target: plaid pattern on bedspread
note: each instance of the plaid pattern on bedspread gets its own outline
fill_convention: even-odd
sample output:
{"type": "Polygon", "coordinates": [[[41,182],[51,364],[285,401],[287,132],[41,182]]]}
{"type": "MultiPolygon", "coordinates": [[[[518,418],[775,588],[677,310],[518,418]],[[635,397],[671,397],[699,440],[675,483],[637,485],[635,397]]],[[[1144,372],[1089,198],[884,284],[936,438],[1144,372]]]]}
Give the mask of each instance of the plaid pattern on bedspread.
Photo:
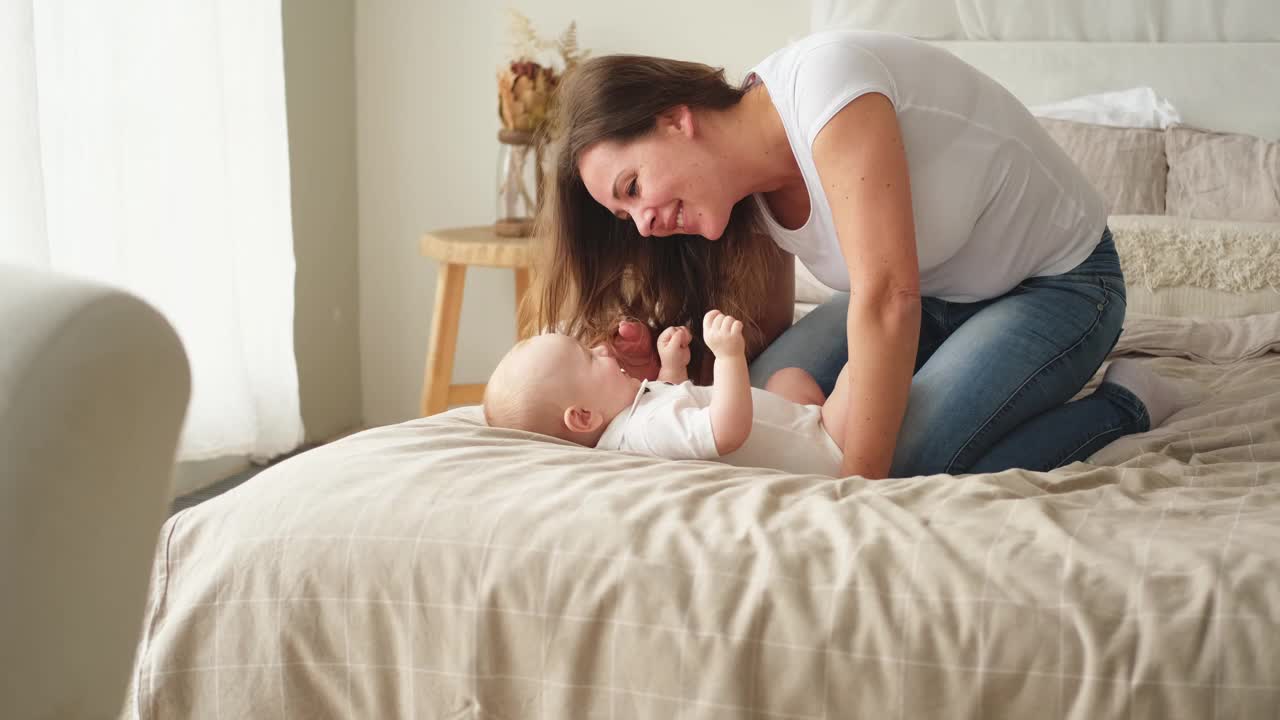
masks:
{"type": "Polygon", "coordinates": [[[594,451],[482,427],[473,408],[365,432],[288,460],[228,494],[171,518],[162,534],[133,696],[139,718],[832,718],[1275,718],[1280,704],[1280,354],[1217,365],[1170,356],[1144,360],[1167,376],[1198,379],[1212,389],[1209,398],[1154,431],[1120,440],[1083,463],[1055,471],[881,481],[835,480],[594,451]]]}

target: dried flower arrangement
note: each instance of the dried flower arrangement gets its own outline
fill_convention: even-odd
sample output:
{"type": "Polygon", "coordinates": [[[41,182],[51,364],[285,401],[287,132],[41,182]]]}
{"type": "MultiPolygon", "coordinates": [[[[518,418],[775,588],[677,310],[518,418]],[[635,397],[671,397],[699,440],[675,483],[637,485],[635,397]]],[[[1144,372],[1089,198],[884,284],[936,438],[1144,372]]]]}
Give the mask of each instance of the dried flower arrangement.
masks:
{"type": "Polygon", "coordinates": [[[498,135],[500,146],[498,186],[498,211],[495,232],[503,236],[527,236],[532,230],[533,218],[541,201],[543,166],[542,132],[551,117],[556,89],[563,74],[581,61],[588,54],[579,48],[575,21],[571,23],[558,39],[551,41],[540,39],[527,16],[512,8],[507,9],[510,61],[498,71],[498,109],[502,127],[498,135]]]}
{"type": "Polygon", "coordinates": [[[526,15],[510,7],[507,11],[511,60],[498,73],[499,116],[504,129],[535,132],[543,128],[550,116],[555,90],[563,73],[586,57],[587,53],[579,48],[575,21],[555,40],[542,40],[526,15]]]}

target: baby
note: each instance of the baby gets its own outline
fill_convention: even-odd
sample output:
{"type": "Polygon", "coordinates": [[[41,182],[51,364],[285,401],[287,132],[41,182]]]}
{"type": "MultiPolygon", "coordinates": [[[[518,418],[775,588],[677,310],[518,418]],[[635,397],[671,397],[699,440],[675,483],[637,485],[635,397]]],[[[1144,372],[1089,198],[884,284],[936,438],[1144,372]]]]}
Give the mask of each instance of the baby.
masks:
{"type": "Polygon", "coordinates": [[[656,382],[626,376],[606,347],[592,349],[563,334],[543,334],[520,342],[504,357],[490,379],[484,397],[484,415],[490,426],[526,430],[567,440],[586,446],[635,452],[671,459],[716,459],[730,464],[840,477],[848,370],[841,373],[828,403],[815,381],[803,371],[790,367],[771,378],[765,391],[750,387],[741,322],[714,309],[703,318],[704,341],[714,355],[713,386],[694,386],[688,379],[690,331],[683,327],[668,328],[657,340],[662,369],[656,382]]]}

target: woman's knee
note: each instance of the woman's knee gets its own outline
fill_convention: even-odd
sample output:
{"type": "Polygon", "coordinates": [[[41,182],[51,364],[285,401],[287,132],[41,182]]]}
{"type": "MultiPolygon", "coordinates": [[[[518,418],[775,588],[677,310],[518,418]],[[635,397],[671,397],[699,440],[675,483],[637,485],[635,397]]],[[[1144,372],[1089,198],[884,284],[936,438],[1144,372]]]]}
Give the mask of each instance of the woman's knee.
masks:
{"type": "Polygon", "coordinates": [[[963,461],[964,450],[975,441],[976,429],[981,425],[981,419],[973,413],[976,403],[962,400],[962,396],[951,388],[941,387],[917,380],[913,384],[906,411],[899,429],[890,473],[891,477],[905,477],[964,472],[959,463],[963,461]]]}

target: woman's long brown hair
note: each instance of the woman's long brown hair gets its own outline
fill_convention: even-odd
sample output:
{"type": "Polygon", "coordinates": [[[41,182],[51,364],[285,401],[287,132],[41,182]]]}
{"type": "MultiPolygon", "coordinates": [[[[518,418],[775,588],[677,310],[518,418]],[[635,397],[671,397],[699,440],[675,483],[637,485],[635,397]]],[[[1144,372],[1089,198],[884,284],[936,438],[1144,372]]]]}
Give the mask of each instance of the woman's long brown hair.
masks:
{"type": "Polygon", "coordinates": [[[737,104],[746,91],[726,83],[723,70],[695,63],[640,56],[614,55],[590,59],[571,71],[557,93],[557,110],[551,131],[554,172],[545,185],[543,204],[536,225],[538,253],[530,296],[521,309],[522,319],[541,329],[554,328],[592,344],[609,337],[624,316],[644,322],[656,330],[675,325],[689,325],[695,337],[691,375],[711,358],[701,340],[701,318],[712,307],[743,320],[748,350],[758,350],[764,340],[758,323],[768,302],[769,271],[777,266],[782,254],[760,228],[758,210],[749,196],[736,204],[723,236],[714,242],[693,234],[645,239],[632,222],[619,219],[589,195],[578,169],[582,154],[599,141],[629,142],[655,129],[658,115],[677,105],[722,110],[737,104]]]}

